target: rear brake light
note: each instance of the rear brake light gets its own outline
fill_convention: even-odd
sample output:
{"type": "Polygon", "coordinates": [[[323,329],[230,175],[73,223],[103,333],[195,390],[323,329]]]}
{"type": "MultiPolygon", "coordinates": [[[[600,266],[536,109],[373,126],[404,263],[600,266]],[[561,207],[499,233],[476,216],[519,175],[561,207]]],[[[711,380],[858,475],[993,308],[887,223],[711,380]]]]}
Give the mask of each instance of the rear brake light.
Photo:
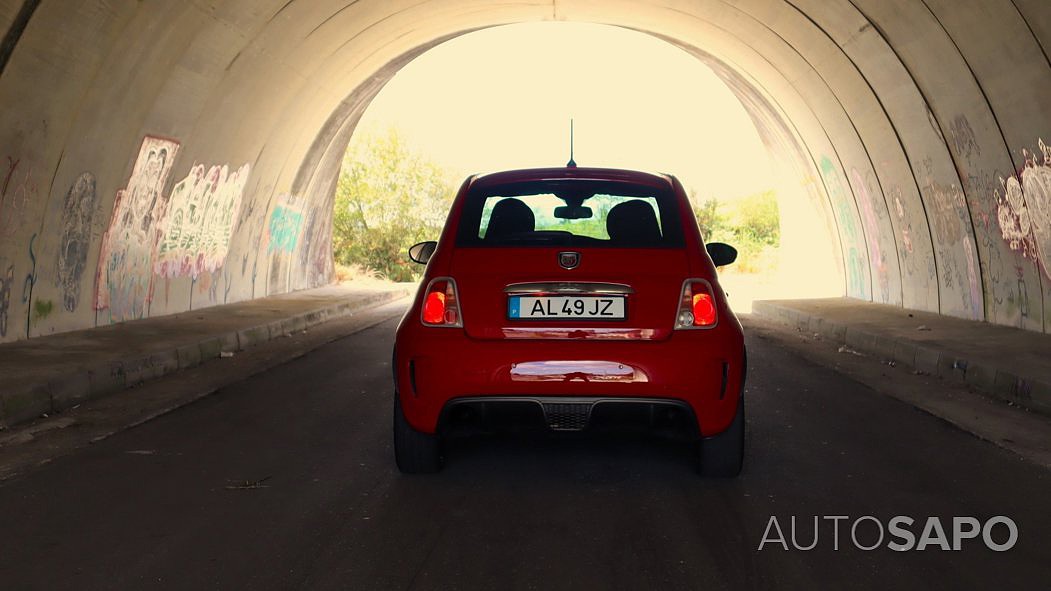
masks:
{"type": "Polygon", "coordinates": [[[718,318],[717,306],[712,286],[708,281],[701,279],[691,279],[684,282],[681,294],[675,327],[677,329],[707,329],[712,328],[717,324],[718,318]]]}
{"type": "Polygon", "coordinates": [[[433,326],[458,327],[462,326],[456,285],[454,280],[450,278],[436,278],[429,283],[425,292],[421,314],[421,320],[424,325],[433,326]]]}

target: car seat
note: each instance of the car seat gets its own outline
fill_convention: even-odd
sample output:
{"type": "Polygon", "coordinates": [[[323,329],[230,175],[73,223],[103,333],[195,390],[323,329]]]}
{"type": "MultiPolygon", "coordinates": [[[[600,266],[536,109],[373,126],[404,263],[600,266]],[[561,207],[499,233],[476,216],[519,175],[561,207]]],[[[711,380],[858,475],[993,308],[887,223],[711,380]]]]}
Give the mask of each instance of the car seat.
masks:
{"type": "Polygon", "coordinates": [[[659,244],[662,238],[656,215],[652,206],[645,201],[635,199],[618,204],[612,208],[607,215],[606,226],[610,241],[616,245],[633,246],[655,246],[659,244]]]}
{"type": "Polygon", "coordinates": [[[513,235],[533,232],[535,228],[535,217],[531,209],[521,200],[514,198],[500,200],[493,209],[484,238],[486,242],[504,240],[513,235]]]}

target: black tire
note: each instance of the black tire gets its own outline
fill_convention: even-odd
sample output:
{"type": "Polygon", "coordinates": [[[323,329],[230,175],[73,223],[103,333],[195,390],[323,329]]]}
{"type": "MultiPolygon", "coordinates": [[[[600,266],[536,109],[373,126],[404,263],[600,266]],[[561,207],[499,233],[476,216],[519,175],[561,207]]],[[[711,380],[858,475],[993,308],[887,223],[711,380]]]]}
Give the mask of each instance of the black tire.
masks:
{"type": "Polygon", "coordinates": [[[440,451],[440,438],[436,435],[432,435],[420,432],[412,428],[405,419],[398,396],[395,396],[394,411],[394,425],[393,432],[396,464],[400,472],[407,474],[437,473],[442,467],[442,459],[440,451]]]}
{"type": "Polygon", "coordinates": [[[731,424],[725,431],[717,435],[701,439],[698,443],[697,459],[698,463],[698,471],[703,477],[726,478],[732,478],[739,475],[743,467],[745,419],[743,394],[739,399],[736,415],[731,424]]]}

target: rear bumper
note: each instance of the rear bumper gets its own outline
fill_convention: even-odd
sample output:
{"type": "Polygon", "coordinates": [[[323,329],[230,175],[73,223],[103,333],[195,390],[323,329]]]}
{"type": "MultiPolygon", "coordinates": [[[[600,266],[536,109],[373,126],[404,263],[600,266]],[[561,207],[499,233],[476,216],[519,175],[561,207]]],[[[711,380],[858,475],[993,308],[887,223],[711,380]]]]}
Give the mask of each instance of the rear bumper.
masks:
{"type": "Polygon", "coordinates": [[[700,436],[718,435],[733,421],[745,376],[743,336],[738,328],[728,322],[710,331],[676,331],[668,340],[619,342],[558,340],[480,340],[469,338],[461,328],[426,328],[408,319],[399,329],[394,362],[396,386],[405,416],[414,429],[433,434],[451,415],[446,411],[464,401],[522,402],[536,406],[550,400],[625,401],[679,405],[690,410],[700,436]]]}
{"type": "Polygon", "coordinates": [[[565,432],[608,430],[641,430],[674,438],[693,440],[698,437],[697,422],[690,405],[680,400],[626,397],[616,398],[547,396],[483,396],[453,399],[446,404],[439,420],[438,430],[444,434],[461,434],[491,431],[522,430],[547,430],[565,432]]]}

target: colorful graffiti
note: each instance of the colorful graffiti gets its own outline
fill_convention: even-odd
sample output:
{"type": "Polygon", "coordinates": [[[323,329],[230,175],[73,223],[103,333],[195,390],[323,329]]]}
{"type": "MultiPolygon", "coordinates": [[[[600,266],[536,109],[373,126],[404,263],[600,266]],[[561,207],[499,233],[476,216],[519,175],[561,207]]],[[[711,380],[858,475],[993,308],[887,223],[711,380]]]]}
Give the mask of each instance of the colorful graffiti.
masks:
{"type": "Polygon", "coordinates": [[[1007,179],[1000,178],[1002,189],[994,192],[997,204],[997,216],[1003,239],[1007,242],[1012,251],[1020,252],[1026,258],[1037,260],[1039,256],[1032,233],[1032,223],[1030,213],[1024,202],[1021,185],[1016,177],[1012,176],[1007,179]]]}
{"type": "Polygon", "coordinates": [[[303,220],[303,213],[297,209],[287,204],[288,200],[287,196],[282,196],[278,200],[287,203],[283,205],[277,205],[271,215],[269,223],[268,245],[267,250],[268,254],[276,251],[290,253],[294,251],[298,241],[303,220]]]}
{"type": "Polygon", "coordinates": [[[214,272],[223,266],[238,218],[244,191],[250,172],[250,165],[246,163],[232,173],[226,165],[207,168],[201,164],[194,164],[186,178],[175,185],[168,200],[168,208],[159,228],[159,236],[152,270],[156,275],[167,278],[187,276],[195,279],[204,272],[214,272]]]}
{"type": "Polygon", "coordinates": [[[1040,138],[1038,144],[1039,155],[1023,148],[1024,165],[1021,172],[1006,179],[1000,178],[1001,190],[996,190],[997,218],[1003,238],[1011,249],[1031,260],[1038,261],[1045,274],[1051,279],[1051,148],[1040,138]]]}
{"type": "Polygon", "coordinates": [[[881,248],[879,241],[880,227],[873,201],[867,183],[857,168],[851,168],[851,177],[857,189],[858,203],[868,247],[868,254],[874,270],[875,271],[880,294],[880,302],[887,303],[889,300],[890,282],[888,261],[881,248]]]}
{"type": "MultiPolygon", "coordinates": [[[[885,192],[892,211],[897,220],[899,231],[898,254],[903,277],[907,277],[912,285],[932,285],[937,278],[937,271],[933,253],[925,248],[930,242],[927,232],[926,221],[921,218],[918,222],[921,225],[914,225],[917,221],[916,217],[909,215],[903,190],[899,185],[892,184],[885,192]]],[[[936,291],[927,293],[936,298],[936,291]]]]}
{"type": "Polygon", "coordinates": [[[103,236],[96,279],[95,310],[108,310],[111,322],[142,318],[152,292],[151,261],[156,240],[155,220],[164,212],[163,190],[180,144],[171,140],[146,136],[142,143],[126,188],[118,191],[109,227],[103,236]]]}
{"type": "Polygon", "coordinates": [[[1038,163],[1036,154],[1023,150],[1025,165],[1021,174],[1023,181],[1023,189],[1030,213],[1032,230],[1041,264],[1046,274],[1051,278],[1051,148],[1041,139],[1037,142],[1041,157],[1038,163]]]}
{"type": "Polygon", "coordinates": [[[296,194],[282,193],[277,196],[268,221],[265,225],[266,257],[266,273],[267,293],[278,293],[288,291],[293,256],[297,248],[301,248],[303,227],[308,211],[304,206],[303,199],[296,194]]]}
{"type": "Polygon", "coordinates": [[[55,283],[61,290],[63,308],[71,313],[76,309],[79,299],[81,279],[87,260],[95,214],[97,207],[96,178],[89,172],[85,172],[78,177],[67,192],[64,203],[61,222],[62,233],[55,265],[55,283]]]}
{"type": "Polygon", "coordinates": [[[835,211],[846,254],[845,266],[846,268],[848,295],[860,299],[869,299],[869,287],[865,272],[866,260],[865,256],[858,247],[862,243],[863,237],[853,214],[856,206],[846,190],[837,168],[830,158],[823,156],[820,163],[821,171],[835,211]]]}
{"type": "MultiPolygon", "coordinates": [[[[1029,301],[1040,301],[1039,269],[1037,265],[1028,265],[1020,252],[1011,250],[1010,240],[1005,241],[998,225],[998,200],[1003,201],[1006,195],[1003,169],[1012,167],[1009,157],[998,149],[985,150],[983,146],[1002,146],[1002,137],[986,118],[978,118],[974,124],[963,113],[954,117],[950,126],[954,163],[969,210],[963,217],[964,238],[952,254],[956,259],[949,264],[939,258],[939,270],[943,276],[950,270],[956,271],[961,282],[977,282],[983,289],[971,289],[968,296],[974,303],[975,317],[980,317],[984,308],[984,318],[993,323],[1039,329],[1043,328],[1043,315],[1038,306],[1030,306],[1029,301]]],[[[932,230],[936,228],[932,217],[932,230]]]]}

